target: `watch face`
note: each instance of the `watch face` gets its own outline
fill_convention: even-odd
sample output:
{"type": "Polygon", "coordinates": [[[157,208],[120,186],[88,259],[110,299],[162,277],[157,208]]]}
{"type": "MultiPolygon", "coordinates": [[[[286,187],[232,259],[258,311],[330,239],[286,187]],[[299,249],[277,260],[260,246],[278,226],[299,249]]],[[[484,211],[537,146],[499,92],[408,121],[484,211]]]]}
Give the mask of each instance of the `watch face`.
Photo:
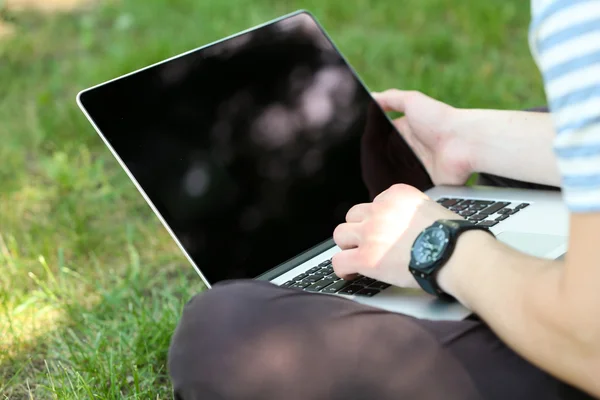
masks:
{"type": "Polygon", "coordinates": [[[448,244],[449,234],[445,228],[436,226],[425,230],[416,240],[412,250],[413,265],[417,267],[426,267],[438,261],[443,254],[448,244]]]}

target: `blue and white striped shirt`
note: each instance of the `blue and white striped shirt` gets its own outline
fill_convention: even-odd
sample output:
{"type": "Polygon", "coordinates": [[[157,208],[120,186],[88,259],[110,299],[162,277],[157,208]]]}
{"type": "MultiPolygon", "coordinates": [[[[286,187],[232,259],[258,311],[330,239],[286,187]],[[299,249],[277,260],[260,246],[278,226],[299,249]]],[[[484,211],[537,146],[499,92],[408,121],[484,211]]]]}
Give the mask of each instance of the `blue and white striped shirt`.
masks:
{"type": "Polygon", "coordinates": [[[600,211],[600,0],[532,0],[532,22],[530,28],[530,46],[544,79],[545,89],[557,134],[554,143],[554,147],[562,177],[563,194],[568,207],[572,212],[587,212],[600,211]]]}

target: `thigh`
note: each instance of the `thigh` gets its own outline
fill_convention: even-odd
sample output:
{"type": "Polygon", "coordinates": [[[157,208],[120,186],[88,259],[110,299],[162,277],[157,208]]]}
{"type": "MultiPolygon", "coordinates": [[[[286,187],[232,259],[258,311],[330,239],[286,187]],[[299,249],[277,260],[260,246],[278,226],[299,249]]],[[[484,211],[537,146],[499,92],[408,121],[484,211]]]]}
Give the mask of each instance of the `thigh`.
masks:
{"type": "Polygon", "coordinates": [[[335,296],[312,294],[293,289],[281,288],[266,282],[236,281],[216,286],[193,299],[187,306],[173,338],[169,354],[169,369],[175,391],[180,399],[287,399],[340,399],[481,399],[467,372],[450,352],[442,347],[433,334],[418,325],[416,320],[369,307],[335,296]]]}
{"type": "Polygon", "coordinates": [[[417,398],[422,399],[463,399],[496,398],[501,399],[558,398],[558,382],[522,360],[499,341],[482,323],[474,321],[440,322],[424,321],[366,306],[336,296],[316,295],[292,289],[280,288],[265,282],[235,281],[217,286],[192,300],[186,307],[181,321],[173,338],[169,356],[169,368],[175,390],[180,399],[371,399],[417,398]]]}
{"type": "Polygon", "coordinates": [[[479,320],[461,321],[435,321],[419,320],[420,326],[435,336],[441,346],[448,350],[468,373],[477,389],[485,399],[546,399],[593,400],[588,395],[558,380],[526,361],[504,344],[485,323],[479,320]]]}

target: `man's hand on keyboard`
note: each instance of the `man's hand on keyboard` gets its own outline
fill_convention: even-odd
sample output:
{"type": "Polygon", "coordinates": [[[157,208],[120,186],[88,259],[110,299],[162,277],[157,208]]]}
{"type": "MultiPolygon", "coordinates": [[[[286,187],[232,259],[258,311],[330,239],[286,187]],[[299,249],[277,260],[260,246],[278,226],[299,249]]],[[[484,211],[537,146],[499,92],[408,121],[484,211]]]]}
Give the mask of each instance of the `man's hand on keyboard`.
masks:
{"type": "Polygon", "coordinates": [[[419,287],[408,270],[410,258],[410,250],[415,239],[424,229],[440,219],[457,219],[461,217],[428,198],[424,193],[408,185],[395,185],[374,199],[372,203],[357,205],[350,209],[346,217],[347,222],[338,226],[333,235],[335,242],[343,250],[333,257],[333,266],[336,274],[343,278],[359,273],[365,276],[402,287],[419,287]]]}

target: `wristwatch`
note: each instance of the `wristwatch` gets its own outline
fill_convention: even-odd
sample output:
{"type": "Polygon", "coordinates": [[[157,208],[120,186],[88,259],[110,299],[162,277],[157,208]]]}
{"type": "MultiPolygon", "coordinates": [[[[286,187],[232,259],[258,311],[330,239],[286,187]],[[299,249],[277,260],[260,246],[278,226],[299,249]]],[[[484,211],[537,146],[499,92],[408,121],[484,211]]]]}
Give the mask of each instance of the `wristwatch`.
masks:
{"type": "Polygon", "coordinates": [[[411,258],[409,266],[409,270],[423,290],[444,300],[451,301],[455,299],[442,290],[437,283],[437,273],[447,262],[453,253],[458,239],[461,234],[467,231],[474,230],[483,230],[494,236],[488,228],[474,224],[465,220],[438,220],[419,235],[415,241],[411,249],[411,258]]]}

